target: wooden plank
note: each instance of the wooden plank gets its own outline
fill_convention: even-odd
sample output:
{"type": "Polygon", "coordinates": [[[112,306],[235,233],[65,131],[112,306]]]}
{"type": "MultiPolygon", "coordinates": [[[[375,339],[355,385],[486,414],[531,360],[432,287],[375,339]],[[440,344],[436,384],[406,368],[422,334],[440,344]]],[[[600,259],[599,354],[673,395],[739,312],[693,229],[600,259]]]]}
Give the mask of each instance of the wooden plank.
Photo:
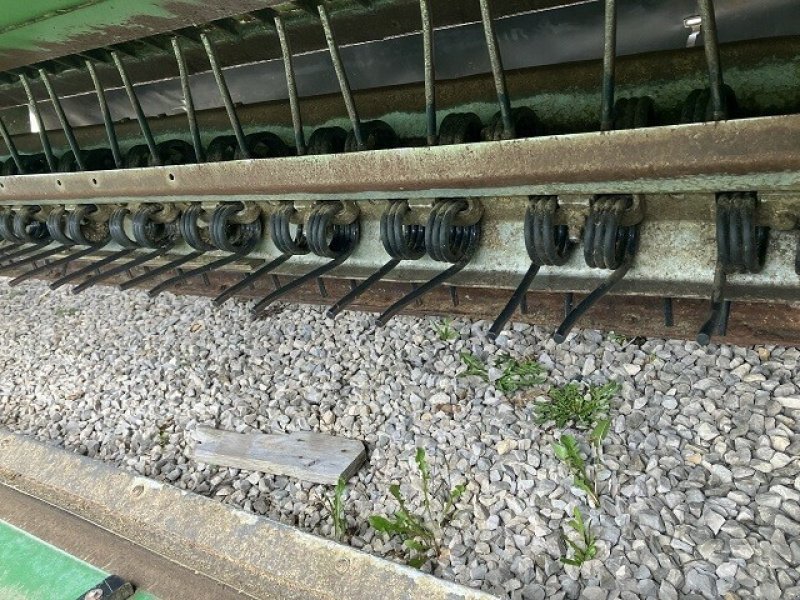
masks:
{"type": "Polygon", "coordinates": [[[202,463],[289,476],[316,483],[335,485],[339,478],[349,479],[366,458],[365,448],[361,441],[311,432],[296,432],[288,434],[243,434],[219,430],[207,427],[199,427],[192,433],[195,439],[194,460],[202,463]]]}

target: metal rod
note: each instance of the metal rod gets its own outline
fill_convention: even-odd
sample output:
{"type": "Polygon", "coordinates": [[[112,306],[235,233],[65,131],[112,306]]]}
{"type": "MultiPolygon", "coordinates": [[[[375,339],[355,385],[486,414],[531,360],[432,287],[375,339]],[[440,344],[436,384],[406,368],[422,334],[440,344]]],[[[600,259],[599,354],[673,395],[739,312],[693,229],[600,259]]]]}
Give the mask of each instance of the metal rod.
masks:
{"type": "Polygon", "coordinates": [[[36,122],[41,143],[50,171],[54,173],[57,169],[57,165],[38,105],[32,93],[28,79],[24,74],[20,74],[19,78],[21,82],[25,92],[31,112],[36,122]]]}
{"type": "Polygon", "coordinates": [[[379,326],[385,326],[391,318],[401,311],[404,307],[416,300],[420,299],[423,295],[441,285],[464,268],[468,263],[468,259],[455,264],[446,270],[440,273],[399,300],[387,309],[377,318],[376,323],[379,326]]]}
{"type": "MultiPolygon", "coordinates": [[[[16,251],[9,254],[3,255],[0,259],[3,262],[25,255],[38,250],[47,246],[51,244],[53,240],[48,240],[39,242],[16,251]]],[[[0,270],[4,267],[0,266],[0,270]]]]}
{"type": "Polygon", "coordinates": [[[287,293],[309,281],[318,277],[330,271],[344,262],[350,256],[351,252],[345,252],[323,265],[297,278],[277,289],[255,304],[252,309],[252,313],[255,319],[271,304],[287,293]]]}
{"type": "Polygon", "coordinates": [[[66,266],[73,261],[97,252],[106,244],[99,244],[88,247],[64,257],[34,268],[16,277],[9,282],[9,286],[15,286],[41,273],[62,265],[66,266]]]}
{"type": "Polygon", "coordinates": [[[490,7],[489,0],[479,0],[484,32],[495,86],[498,99],[505,138],[510,140],[515,135],[511,112],[510,100],[508,95],[503,64],[490,7]]]}
{"type": "Polygon", "coordinates": [[[112,51],[111,56],[118,71],[130,102],[136,114],[136,117],[150,153],[153,164],[157,166],[161,165],[161,162],[153,135],[135,90],[126,71],[117,51],[112,51]]]}
{"type": "Polygon", "coordinates": [[[317,8],[323,28],[329,51],[340,88],[353,129],[353,134],[359,151],[364,148],[364,143],[361,128],[361,122],[357,110],[345,68],[343,64],[339,50],[334,37],[326,7],[320,3],[317,8]]]}
{"type": "Polygon", "coordinates": [[[299,105],[299,99],[292,58],[291,48],[283,21],[279,14],[274,15],[274,22],[279,40],[285,72],[296,146],[296,151],[298,155],[304,155],[307,149],[304,134],[301,115],[299,105]]]}
{"type": "Polygon", "coordinates": [[[123,166],[121,154],[112,118],[105,93],[92,61],[87,59],[85,62],[86,67],[90,75],[94,85],[110,147],[116,167],[120,168],[123,166]]]}
{"type": "Polygon", "coordinates": [[[383,267],[374,273],[360,284],[352,288],[350,292],[326,310],[326,317],[333,318],[343,310],[360,296],[384,277],[395,268],[401,261],[398,259],[392,259],[383,265],[383,267]]]}
{"type": "Polygon", "coordinates": [[[68,247],[59,245],[57,247],[48,249],[33,255],[29,255],[15,262],[14,262],[0,266],[0,273],[40,260],[47,258],[55,254],[65,251],[68,247]]]}
{"type": "Polygon", "coordinates": [[[574,293],[569,292],[564,294],[564,317],[566,318],[570,313],[573,309],[574,305],[574,293]]]}
{"type": "Polygon", "coordinates": [[[227,114],[236,138],[241,154],[243,158],[250,158],[250,154],[242,127],[237,115],[231,95],[223,74],[219,66],[215,51],[207,34],[201,32],[200,37],[209,61],[218,88],[223,100],[227,114]]]}
{"type": "Polygon", "coordinates": [[[701,19],[702,34],[704,41],[704,49],[707,63],[711,96],[713,109],[713,117],[716,122],[726,118],[723,96],[723,89],[724,85],[722,71],[716,21],[713,0],[698,0],[698,6],[701,19]]]}
{"type": "Polygon", "coordinates": [[[727,280],[727,275],[722,264],[718,262],[715,272],[711,301],[711,309],[708,318],[701,327],[696,338],[697,343],[704,346],[708,345],[714,332],[719,330],[723,324],[722,317],[725,312],[725,288],[727,280]]]}
{"type": "Polygon", "coordinates": [[[608,131],[613,129],[613,116],[615,93],[615,72],[617,37],[617,13],[616,0],[605,0],[604,46],[601,111],[601,131],[608,131]]]}
{"type": "Polygon", "coordinates": [[[128,255],[134,252],[135,248],[125,248],[101,259],[65,275],[54,281],[49,284],[50,289],[56,289],[64,285],[91,273],[91,272],[99,269],[102,267],[128,255]]]}
{"type": "MultiPolygon", "coordinates": [[[[202,266],[183,272],[158,284],[147,292],[150,297],[154,297],[171,287],[179,284],[189,279],[206,274],[242,258],[240,254],[231,254],[202,266]]],[[[210,285],[207,281],[205,285],[210,285]]]]}
{"type": "Polygon", "coordinates": [[[289,259],[291,255],[285,254],[257,268],[237,283],[232,285],[225,290],[212,301],[215,306],[220,306],[235,294],[249,286],[257,280],[266,275],[289,259]]]}
{"type": "Polygon", "coordinates": [[[120,290],[126,290],[152,278],[167,272],[181,265],[196,259],[203,255],[205,252],[193,252],[179,257],[172,261],[121,284],[119,285],[120,290]]]}
{"type": "Polygon", "coordinates": [[[177,63],[186,112],[189,124],[190,132],[197,162],[204,162],[204,152],[197,122],[196,114],[185,59],[181,49],[179,40],[176,35],[171,41],[177,63]]]}
{"type": "Polygon", "coordinates": [[[4,260],[4,255],[22,246],[23,244],[17,242],[6,244],[0,247],[0,260],[4,260]]]}
{"type": "Polygon", "coordinates": [[[39,73],[41,77],[60,124],[74,157],[76,165],[80,171],[84,171],[86,168],[78,143],[64,110],[60,100],[54,89],[47,73],[43,68],[39,68],[39,73]]]}
{"type": "Polygon", "coordinates": [[[427,141],[429,146],[437,145],[437,124],[435,78],[434,43],[432,22],[430,12],[430,0],[420,0],[420,8],[422,29],[424,64],[424,74],[426,117],[427,141]]]}
{"type": "Polygon", "coordinates": [[[663,300],[663,305],[664,321],[665,327],[670,327],[674,326],[673,305],[673,299],[669,297],[665,297],[663,300]]]}
{"type": "Polygon", "coordinates": [[[25,174],[25,170],[15,144],[2,118],[0,116],[0,133],[12,159],[13,160],[19,174],[25,174]]]}
{"type": "MultiPolygon", "coordinates": [[[[73,294],[79,293],[100,282],[138,266],[165,254],[174,246],[170,244],[147,254],[137,257],[123,264],[108,270],[99,273],[87,279],[72,289],[73,294]]],[[[102,265],[93,265],[97,267],[102,265]]]]}
{"type": "Polygon", "coordinates": [[[495,340],[520,304],[527,293],[533,281],[539,270],[540,266],[536,264],[531,265],[517,288],[502,311],[495,320],[488,332],[487,337],[491,340],[495,340]]]}

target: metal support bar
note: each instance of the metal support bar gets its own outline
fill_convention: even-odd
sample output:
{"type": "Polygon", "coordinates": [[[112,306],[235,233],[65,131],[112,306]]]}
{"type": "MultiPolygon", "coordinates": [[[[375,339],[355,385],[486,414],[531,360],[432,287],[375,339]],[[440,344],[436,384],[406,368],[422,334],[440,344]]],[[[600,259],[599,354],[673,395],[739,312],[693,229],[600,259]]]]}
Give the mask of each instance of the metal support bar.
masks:
{"type": "Polygon", "coordinates": [[[80,171],[84,171],[86,167],[73,131],[59,98],[55,92],[50,79],[46,71],[40,67],[39,73],[46,89],[62,129],[75,159],[75,163],[80,171]]]}
{"type": "Polygon", "coordinates": [[[215,51],[207,34],[201,32],[200,37],[206,53],[216,82],[224,103],[226,111],[243,158],[250,158],[250,154],[247,145],[242,127],[240,122],[228,87],[223,74],[220,69],[215,51]]]}
{"type": "Polygon", "coordinates": [[[129,100],[136,114],[136,117],[152,158],[153,164],[157,166],[161,165],[161,161],[158,153],[153,135],[137,95],[117,51],[111,51],[112,58],[121,78],[129,100]]]}
{"type": "Polygon", "coordinates": [[[364,149],[364,143],[361,128],[361,123],[347,75],[332,29],[326,7],[320,3],[317,8],[323,28],[330,55],[332,60],[340,88],[353,129],[353,133],[358,149],[364,149]]]}
{"type": "Polygon", "coordinates": [[[25,174],[25,170],[15,144],[2,118],[0,116],[0,136],[2,136],[4,142],[15,165],[19,174],[25,174]]]}
{"type": "Polygon", "coordinates": [[[613,116],[615,93],[615,71],[617,36],[617,13],[616,0],[605,0],[604,41],[603,66],[601,110],[601,131],[608,131],[613,129],[613,116]]]}
{"type": "Polygon", "coordinates": [[[704,43],[704,49],[707,63],[711,96],[713,108],[713,117],[716,122],[726,118],[723,94],[723,79],[715,14],[713,0],[697,0],[702,23],[702,32],[704,43]]]}
{"type": "Polygon", "coordinates": [[[284,67],[294,132],[297,155],[304,155],[307,149],[303,130],[302,119],[299,106],[299,102],[297,86],[292,59],[291,47],[285,30],[285,26],[283,20],[278,13],[274,17],[274,23],[279,40],[284,67]]]}
{"type": "Polygon", "coordinates": [[[204,151],[199,131],[193,99],[185,60],[180,45],[179,39],[175,36],[171,41],[179,71],[179,75],[185,107],[189,124],[190,132],[197,162],[205,162],[204,151]]]}
{"type": "Polygon", "coordinates": [[[102,85],[92,62],[88,58],[85,62],[86,67],[90,75],[94,85],[108,140],[115,164],[118,169],[123,166],[121,154],[112,118],[105,93],[102,85]]]}
{"type": "Polygon", "coordinates": [[[424,64],[424,77],[426,112],[426,120],[427,142],[430,147],[436,145],[438,140],[437,131],[436,96],[435,87],[435,70],[434,47],[433,29],[430,11],[430,0],[420,0],[420,9],[422,29],[424,64]]]}
{"type": "Polygon", "coordinates": [[[515,135],[510,104],[503,65],[490,7],[489,0],[479,0],[482,20],[494,83],[499,103],[505,138],[512,139],[515,135]]]}
{"type": "Polygon", "coordinates": [[[36,122],[41,143],[50,171],[54,173],[57,169],[57,165],[37,102],[34,97],[28,79],[24,74],[20,74],[19,78],[25,92],[31,112],[36,122]]]}

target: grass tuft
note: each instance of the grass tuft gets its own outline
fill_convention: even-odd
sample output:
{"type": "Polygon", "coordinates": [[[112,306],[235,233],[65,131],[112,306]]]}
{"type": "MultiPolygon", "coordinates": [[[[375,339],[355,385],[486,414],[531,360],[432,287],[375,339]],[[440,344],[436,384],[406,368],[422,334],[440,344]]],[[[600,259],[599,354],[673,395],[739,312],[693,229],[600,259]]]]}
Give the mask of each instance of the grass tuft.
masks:
{"type": "Polygon", "coordinates": [[[559,387],[551,388],[548,393],[548,400],[536,403],[534,407],[536,424],[542,425],[549,422],[553,422],[557,428],[562,429],[571,424],[577,428],[586,429],[591,428],[609,411],[610,401],[619,390],[619,384],[613,381],[600,386],[591,385],[587,387],[575,382],[559,387]]]}

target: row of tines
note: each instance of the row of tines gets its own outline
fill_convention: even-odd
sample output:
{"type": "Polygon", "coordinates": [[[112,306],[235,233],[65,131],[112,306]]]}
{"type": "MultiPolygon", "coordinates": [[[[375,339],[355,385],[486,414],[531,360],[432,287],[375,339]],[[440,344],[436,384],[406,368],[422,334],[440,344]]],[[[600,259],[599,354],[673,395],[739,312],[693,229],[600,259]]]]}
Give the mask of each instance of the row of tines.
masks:
{"type": "MultiPolygon", "coordinates": [[[[91,60],[86,59],[85,65],[93,80],[107,135],[108,147],[82,150],[47,72],[40,68],[39,73],[70,149],[58,157],[53,150],[30,82],[25,74],[19,76],[36,123],[43,152],[25,155],[18,152],[13,138],[0,118],[0,130],[10,156],[0,167],[0,174],[10,175],[144,167],[246,159],[260,159],[290,155],[321,154],[394,148],[404,143],[387,123],[379,120],[362,121],[349,82],[326,7],[320,2],[317,9],[350,123],[349,132],[339,127],[319,127],[306,139],[296,86],[290,42],[281,15],[274,13],[271,24],[281,45],[294,132],[294,148],[272,132],[262,131],[245,134],[211,40],[205,31],[199,33],[197,39],[204,47],[231,125],[232,134],[216,137],[207,146],[202,143],[188,73],[181,49],[181,39],[173,37],[172,44],[179,72],[188,120],[189,141],[180,138],[157,143],[119,53],[111,51],[110,57],[117,69],[137,119],[143,142],[122,153],[104,91],[91,60]]],[[[426,137],[428,145],[445,145],[538,136],[545,131],[536,114],[528,107],[512,107],[497,39],[489,0],[479,0],[487,49],[496,90],[499,110],[487,124],[473,113],[450,113],[439,122],[437,115],[433,34],[429,0],[420,0],[425,66],[426,137]]],[[[682,118],[685,123],[727,118],[736,114],[735,94],[723,83],[712,0],[698,0],[710,81],[708,88],[694,90],[685,101],[682,118]]],[[[627,98],[615,102],[614,86],[617,15],[615,0],[606,0],[605,37],[600,118],[600,130],[648,127],[656,122],[653,102],[649,97],[627,98]]]]}
{"type": "MultiPolygon", "coordinates": [[[[0,211],[0,273],[15,272],[11,286],[54,271],[57,275],[50,288],[73,284],[73,293],[127,273],[122,289],[159,282],[147,292],[153,297],[186,282],[203,278],[209,286],[208,274],[237,262],[246,263],[250,270],[215,298],[216,306],[256,285],[259,281],[272,276],[274,289],[251,308],[255,317],[261,314],[274,302],[307,283],[317,281],[322,297],[328,297],[323,278],[353,255],[361,239],[361,214],[356,202],[328,201],[297,205],[288,201],[267,205],[233,202],[206,207],[198,203],[183,205],[142,204],[134,206],[82,205],[69,209],[63,206],[26,206],[0,211]],[[275,272],[292,257],[309,254],[320,256],[325,262],[282,284],[275,272]],[[277,258],[257,259],[251,256],[268,238],[278,252],[277,258]],[[80,260],[89,263],[70,270],[70,263],[80,260]],[[189,249],[176,254],[179,245],[189,249]]],[[[565,294],[565,318],[554,334],[555,341],[563,342],[579,318],[619,284],[634,264],[638,246],[641,211],[640,200],[630,195],[599,195],[592,198],[581,229],[580,244],[573,240],[557,196],[534,196],[528,200],[522,236],[531,265],[487,333],[495,339],[517,310],[521,308],[540,268],[565,266],[582,245],[583,262],[590,268],[611,271],[606,280],[574,307],[572,294],[565,294]]],[[[481,244],[483,212],[481,201],[474,199],[436,200],[426,209],[412,207],[407,200],[386,201],[380,222],[380,240],[389,258],[383,266],[362,281],[350,280],[351,290],[327,309],[328,316],[335,317],[403,263],[428,257],[448,267],[414,288],[381,313],[377,320],[379,326],[432,290],[445,285],[472,261],[481,244]]],[[[714,332],[726,332],[731,303],[724,297],[728,274],[761,271],[766,256],[768,229],[757,225],[758,196],[754,193],[722,193],[716,199],[718,260],[710,316],[698,334],[698,341],[706,345],[714,332]]],[[[672,300],[664,298],[665,325],[672,326],[672,300]]],[[[454,305],[458,303],[457,286],[449,285],[454,305]]]]}

